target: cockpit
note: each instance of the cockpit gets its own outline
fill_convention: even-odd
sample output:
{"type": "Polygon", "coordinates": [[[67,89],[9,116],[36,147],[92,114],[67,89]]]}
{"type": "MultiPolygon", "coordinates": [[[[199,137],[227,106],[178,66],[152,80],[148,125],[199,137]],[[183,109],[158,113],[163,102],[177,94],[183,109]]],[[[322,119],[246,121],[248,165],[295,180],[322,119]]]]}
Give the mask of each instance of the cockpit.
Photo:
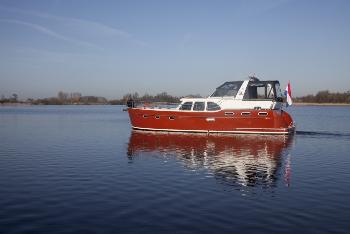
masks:
{"type": "Polygon", "coordinates": [[[282,98],[282,95],[279,82],[277,81],[261,81],[257,80],[259,81],[249,81],[243,97],[243,100],[278,100],[282,98]]]}
{"type": "MultiPolygon", "coordinates": [[[[243,100],[273,100],[282,101],[282,93],[280,87],[279,81],[261,81],[254,77],[250,77],[250,78],[244,92],[243,100]]],[[[230,82],[226,82],[217,88],[216,91],[209,97],[231,97],[236,98],[236,97],[244,82],[242,81],[234,81],[230,82]]]]}

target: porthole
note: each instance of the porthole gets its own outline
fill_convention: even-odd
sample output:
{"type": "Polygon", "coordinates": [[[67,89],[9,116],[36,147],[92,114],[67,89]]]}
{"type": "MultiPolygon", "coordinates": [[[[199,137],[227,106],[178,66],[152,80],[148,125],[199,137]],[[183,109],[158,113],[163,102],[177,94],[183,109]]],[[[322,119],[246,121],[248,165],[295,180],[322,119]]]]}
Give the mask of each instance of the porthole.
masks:
{"type": "Polygon", "coordinates": [[[146,115],[143,115],[143,118],[148,118],[150,116],[146,115]]]}
{"type": "Polygon", "coordinates": [[[155,118],[156,119],[160,119],[160,116],[156,115],[155,118]]]}
{"type": "Polygon", "coordinates": [[[247,116],[251,115],[251,112],[241,112],[242,117],[243,116],[247,116]]]}
{"type": "Polygon", "coordinates": [[[234,114],[234,112],[225,112],[225,115],[228,116],[233,116],[234,114]]]}
{"type": "Polygon", "coordinates": [[[170,116],[169,119],[170,120],[175,120],[175,117],[174,116],[170,116]]]}
{"type": "Polygon", "coordinates": [[[267,116],[269,114],[266,112],[259,112],[258,115],[261,116],[267,116]]]}

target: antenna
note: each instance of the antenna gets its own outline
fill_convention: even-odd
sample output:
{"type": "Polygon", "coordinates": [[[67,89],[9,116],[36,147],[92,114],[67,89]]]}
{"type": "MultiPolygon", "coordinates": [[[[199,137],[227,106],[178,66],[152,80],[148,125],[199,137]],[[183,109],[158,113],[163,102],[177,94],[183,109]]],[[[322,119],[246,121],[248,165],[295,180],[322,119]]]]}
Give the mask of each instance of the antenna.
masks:
{"type": "Polygon", "coordinates": [[[256,76],[254,72],[253,75],[249,75],[248,77],[250,82],[251,81],[259,81],[259,80],[256,76]]]}

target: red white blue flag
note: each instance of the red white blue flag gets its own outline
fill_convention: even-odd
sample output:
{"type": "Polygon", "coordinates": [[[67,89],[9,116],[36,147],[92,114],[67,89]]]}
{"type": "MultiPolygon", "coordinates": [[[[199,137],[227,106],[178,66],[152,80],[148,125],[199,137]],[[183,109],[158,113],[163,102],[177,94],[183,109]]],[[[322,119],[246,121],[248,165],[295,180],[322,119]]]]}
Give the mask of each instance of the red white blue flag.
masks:
{"type": "Polygon", "coordinates": [[[285,94],[287,103],[287,107],[292,105],[292,98],[291,89],[290,82],[288,82],[288,84],[285,90],[285,94]]]}

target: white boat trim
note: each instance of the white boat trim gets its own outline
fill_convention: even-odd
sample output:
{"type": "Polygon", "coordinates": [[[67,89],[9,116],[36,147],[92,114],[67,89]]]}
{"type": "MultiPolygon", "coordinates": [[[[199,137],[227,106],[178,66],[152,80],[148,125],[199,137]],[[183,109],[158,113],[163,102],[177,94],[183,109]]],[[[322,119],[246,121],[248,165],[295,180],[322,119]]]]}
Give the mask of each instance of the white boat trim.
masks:
{"type": "Polygon", "coordinates": [[[137,130],[156,131],[175,132],[190,132],[197,133],[195,132],[202,133],[208,133],[206,134],[215,133],[222,133],[241,134],[260,134],[279,135],[285,135],[293,133],[293,129],[283,129],[283,131],[276,132],[270,130],[279,130],[281,129],[273,128],[240,128],[243,130],[233,131],[223,131],[203,130],[188,130],[168,129],[148,128],[134,127],[133,125],[132,128],[137,130]],[[247,131],[248,129],[257,130],[261,130],[265,129],[271,131],[247,131]]]}

